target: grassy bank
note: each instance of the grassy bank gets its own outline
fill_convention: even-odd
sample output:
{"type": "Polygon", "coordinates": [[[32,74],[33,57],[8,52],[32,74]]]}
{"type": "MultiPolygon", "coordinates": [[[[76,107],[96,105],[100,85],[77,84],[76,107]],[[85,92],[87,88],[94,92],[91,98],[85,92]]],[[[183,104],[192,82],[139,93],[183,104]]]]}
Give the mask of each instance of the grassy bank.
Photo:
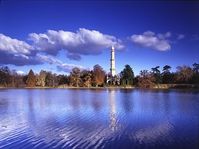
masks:
{"type": "Polygon", "coordinates": [[[121,86],[112,86],[96,87],[92,87],[94,86],[88,87],[77,87],[65,85],[59,85],[61,86],[51,87],[42,87],[38,86],[32,87],[6,87],[0,86],[0,89],[51,89],[55,88],[66,89],[110,89],[108,88],[113,89],[111,88],[116,89],[132,89],[136,87],[132,86],[125,86],[127,87],[121,86]]]}

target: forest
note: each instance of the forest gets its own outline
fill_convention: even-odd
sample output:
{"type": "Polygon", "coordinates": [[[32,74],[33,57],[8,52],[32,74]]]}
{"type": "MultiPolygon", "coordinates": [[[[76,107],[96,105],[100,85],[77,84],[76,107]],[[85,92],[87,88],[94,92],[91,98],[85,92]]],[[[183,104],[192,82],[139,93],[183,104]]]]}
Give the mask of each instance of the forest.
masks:
{"type": "Polygon", "coordinates": [[[191,67],[185,65],[177,67],[175,72],[171,72],[171,66],[166,65],[161,69],[159,65],[150,69],[152,70],[141,70],[139,75],[135,76],[132,67],[129,65],[125,65],[123,70],[119,74],[115,76],[110,76],[110,74],[105,72],[103,68],[98,64],[94,66],[92,70],[82,70],[75,67],[71,71],[68,75],[62,75],[54,73],[49,71],[41,70],[38,74],[34,73],[32,69],[30,70],[28,74],[24,75],[18,74],[15,70],[11,70],[8,66],[0,66],[0,87],[21,88],[28,87],[32,88],[37,87],[62,87],[60,86],[69,87],[128,87],[153,88],[159,85],[166,85],[181,86],[181,87],[185,86],[199,87],[199,63],[194,63],[191,67]]]}

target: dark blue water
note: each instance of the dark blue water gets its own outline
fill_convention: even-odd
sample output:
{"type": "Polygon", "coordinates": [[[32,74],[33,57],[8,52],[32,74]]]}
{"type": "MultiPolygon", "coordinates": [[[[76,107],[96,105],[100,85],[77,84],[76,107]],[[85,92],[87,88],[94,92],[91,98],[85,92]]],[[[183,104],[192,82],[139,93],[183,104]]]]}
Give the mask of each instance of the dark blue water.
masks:
{"type": "Polygon", "coordinates": [[[40,149],[47,148],[66,148],[70,149],[75,148],[119,148],[123,149],[134,148],[155,148],[159,149],[164,148],[195,149],[199,149],[199,92],[189,91],[182,91],[172,90],[168,91],[146,90],[94,90],[50,89],[10,89],[8,90],[0,90],[0,148],[12,149],[27,149],[36,148],[40,149]]]}

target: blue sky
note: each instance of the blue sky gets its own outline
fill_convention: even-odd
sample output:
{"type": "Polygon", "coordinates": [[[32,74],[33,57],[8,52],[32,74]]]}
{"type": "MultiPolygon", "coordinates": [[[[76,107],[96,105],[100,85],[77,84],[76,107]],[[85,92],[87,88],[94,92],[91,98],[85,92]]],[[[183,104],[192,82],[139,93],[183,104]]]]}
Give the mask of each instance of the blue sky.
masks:
{"type": "Polygon", "coordinates": [[[7,65],[12,69],[19,71],[28,72],[31,67],[36,73],[43,69],[59,73],[68,73],[73,67],[88,68],[92,69],[95,64],[100,64],[108,73],[109,69],[110,46],[114,45],[116,49],[116,70],[118,74],[123,69],[125,64],[130,64],[136,75],[140,70],[147,69],[157,66],[163,66],[167,64],[172,66],[174,72],[177,65],[191,65],[195,62],[199,63],[199,3],[193,2],[157,2],[153,1],[149,2],[129,1],[87,1],[71,1],[65,2],[61,0],[54,1],[50,0],[27,1],[1,0],[0,3],[0,65],[7,65]]]}

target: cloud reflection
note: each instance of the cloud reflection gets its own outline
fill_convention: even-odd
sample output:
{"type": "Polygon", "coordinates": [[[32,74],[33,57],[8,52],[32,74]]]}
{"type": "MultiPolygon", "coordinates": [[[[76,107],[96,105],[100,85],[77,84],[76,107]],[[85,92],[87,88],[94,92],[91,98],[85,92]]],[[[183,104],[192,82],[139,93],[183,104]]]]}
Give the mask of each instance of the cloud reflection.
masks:
{"type": "Polygon", "coordinates": [[[136,131],[134,135],[134,139],[139,141],[140,142],[156,142],[154,141],[159,140],[159,138],[167,136],[173,128],[172,124],[167,121],[162,121],[161,123],[157,124],[154,126],[149,126],[143,129],[140,129],[136,131]]]}

